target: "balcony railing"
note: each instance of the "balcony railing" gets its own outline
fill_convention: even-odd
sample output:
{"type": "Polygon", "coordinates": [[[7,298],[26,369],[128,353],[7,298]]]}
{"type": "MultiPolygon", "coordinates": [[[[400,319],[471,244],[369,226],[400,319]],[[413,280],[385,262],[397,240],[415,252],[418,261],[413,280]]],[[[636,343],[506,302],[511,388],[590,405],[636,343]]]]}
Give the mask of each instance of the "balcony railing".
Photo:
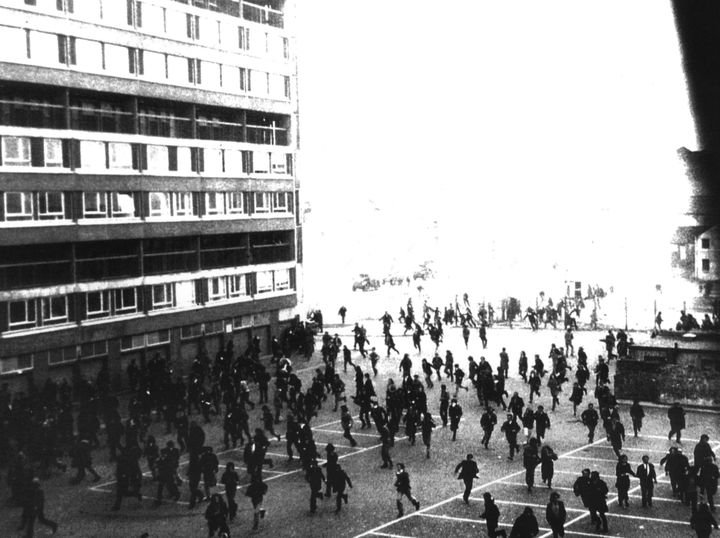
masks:
{"type": "Polygon", "coordinates": [[[140,134],[151,136],[156,136],[170,138],[192,138],[192,119],[175,116],[146,113],[140,113],[138,116],[140,134]]]}
{"type": "Polygon", "coordinates": [[[222,13],[236,17],[241,17],[246,20],[268,25],[279,28],[283,28],[284,24],[284,17],[282,11],[276,10],[270,7],[251,3],[246,1],[234,0],[174,0],[177,2],[187,5],[222,13]]]}
{"type": "MultiPolygon", "coordinates": [[[[195,136],[199,139],[285,146],[289,143],[287,129],[276,126],[274,122],[269,125],[254,125],[220,121],[210,121],[199,119],[197,123],[197,132],[195,136]]],[[[0,125],[23,127],[55,129],[65,129],[65,113],[63,105],[6,100],[0,100],[0,125]]],[[[132,112],[89,107],[71,106],[69,110],[70,114],[70,129],[82,131],[130,134],[136,134],[135,118],[132,112]]],[[[192,119],[164,114],[138,113],[137,134],[169,138],[192,139],[192,119]]]]}
{"type": "Polygon", "coordinates": [[[0,100],[0,124],[5,125],[22,127],[61,129],[65,127],[65,114],[62,105],[56,105],[48,103],[31,102],[27,102],[15,100],[0,100]]]}
{"type": "Polygon", "coordinates": [[[135,131],[133,114],[130,112],[73,106],[70,107],[71,125],[71,129],[76,130],[99,132],[134,134],[135,131]]]}

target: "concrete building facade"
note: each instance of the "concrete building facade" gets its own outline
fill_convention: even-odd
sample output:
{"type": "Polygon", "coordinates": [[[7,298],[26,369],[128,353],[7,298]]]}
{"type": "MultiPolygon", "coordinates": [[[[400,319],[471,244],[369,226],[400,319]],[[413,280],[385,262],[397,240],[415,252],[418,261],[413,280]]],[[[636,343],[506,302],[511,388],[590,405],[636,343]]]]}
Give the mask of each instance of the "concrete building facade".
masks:
{"type": "Polygon", "coordinates": [[[182,371],[203,347],[211,356],[231,338],[237,350],[244,350],[252,336],[258,336],[265,351],[270,340],[295,313],[302,260],[297,164],[298,106],[291,2],[267,0],[262,4],[233,0],[0,0],[0,225],[0,380],[23,389],[29,380],[39,385],[47,377],[93,376],[106,363],[116,384],[124,382],[123,370],[132,358],[139,363],[157,352],[171,360],[176,371],[182,371]]]}

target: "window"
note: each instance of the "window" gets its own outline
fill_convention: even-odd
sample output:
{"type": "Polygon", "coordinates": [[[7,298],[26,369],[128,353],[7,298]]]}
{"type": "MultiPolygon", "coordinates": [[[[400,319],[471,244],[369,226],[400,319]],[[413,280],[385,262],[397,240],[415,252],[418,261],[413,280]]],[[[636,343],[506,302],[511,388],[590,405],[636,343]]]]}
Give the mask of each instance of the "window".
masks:
{"type": "Polygon", "coordinates": [[[48,351],[48,365],[52,366],[53,365],[61,364],[65,363],[74,362],[77,360],[77,346],[69,346],[64,348],[59,348],[48,351]]]}
{"type": "Polygon", "coordinates": [[[67,302],[67,296],[59,296],[57,297],[48,297],[42,298],[42,315],[44,324],[48,324],[63,323],[68,321],[67,302]]]}
{"type": "Polygon", "coordinates": [[[84,140],[80,142],[80,147],[81,167],[84,169],[103,170],[107,168],[106,149],[105,142],[97,141],[88,141],[84,140]]]}
{"type": "Polygon", "coordinates": [[[130,218],[135,216],[135,201],[132,193],[111,193],[112,209],[112,218],[130,218]]]}
{"type": "Polygon", "coordinates": [[[220,192],[210,192],[206,194],[206,209],[205,213],[208,215],[221,215],[225,214],[224,199],[224,193],[220,192]]]}
{"type": "Polygon", "coordinates": [[[273,195],[273,212],[280,213],[287,213],[289,210],[289,199],[288,193],[284,192],[274,192],[273,195]]]}
{"type": "Polygon", "coordinates": [[[239,67],[239,78],[240,90],[248,92],[251,91],[251,81],[250,72],[247,68],[239,67]]]}
{"type": "Polygon", "coordinates": [[[240,275],[232,275],[228,277],[229,297],[233,298],[236,297],[247,296],[246,275],[242,274],[240,275]]]}
{"type": "Polygon", "coordinates": [[[242,50],[249,50],[250,46],[250,29],[243,27],[238,27],[238,37],[239,35],[238,47],[242,50]]]}
{"type": "Polygon", "coordinates": [[[14,330],[28,328],[36,325],[36,303],[34,299],[28,299],[26,300],[8,302],[8,311],[9,329],[14,330]]]}
{"type": "Polygon", "coordinates": [[[226,277],[217,277],[215,278],[210,278],[208,281],[208,293],[209,301],[216,301],[223,300],[227,298],[226,287],[226,277]]]}
{"type": "Polygon", "coordinates": [[[710,247],[710,239],[708,238],[702,238],[701,241],[701,248],[704,249],[709,249],[710,247]]]}
{"type": "Polygon", "coordinates": [[[132,152],[132,146],[128,143],[120,143],[110,142],[108,145],[108,160],[109,168],[118,169],[132,169],[133,165],[132,152]]]}
{"type": "Polygon", "coordinates": [[[203,172],[211,174],[223,174],[223,157],[221,149],[215,149],[205,148],[203,158],[203,172]]]}
{"type": "Polygon", "coordinates": [[[270,153],[262,151],[253,151],[253,155],[252,164],[253,162],[252,171],[255,173],[268,173],[270,170],[270,153]]]}
{"type": "Polygon", "coordinates": [[[164,192],[151,192],[149,195],[149,217],[171,217],[170,193],[164,192]]]}
{"type": "Polygon", "coordinates": [[[195,40],[200,40],[200,17],[196,15],[186,14],[186,32],[187,38],[195,40]]]}
{"type": "Polygon", "coordinates": [[[62,35],[57,35],[58,49],[58,59],[59,63],[70,66],[71,65],[76,65],[76,41],[75,37],[62,35]]]}
{"type": "Polygon", "coordinates": [[[201,60],[197,59],[187,58],[188,74],[188,82],[193,83],[198,85],[202,83],[202,79],[201,74],[202,64],[201,60]]]}
{"type": "Polygon", "coordinates": [[[79,355],[81,359],[85,359],[95,357],[107,355],[107,340],[100,340],[102,341],[90,342],[84,343],[79,346],[79,355]]]}
{"type": "Polygon", "coordinates": [[[4,195],[5,220],[9,221],[26,220],[31,220],[33,217],[33,198],[32,193],[26,192],[6,192],[4,195]]]}
{"type": "Polygon", "coordinates": [[[132,48],[132,47],[128,49],[129,73],[139,75],[144,75],[144,51],[141,49],[132,48]]]}
{"type": "Polygon", "coordinates": [[[181,329],[181,339],[189,339],[199,337],[202,333],[202,329],[201,331],[202,324],[194,324],[196,325],[184,326],[181,329]]]}
{"type": "Polygon", "coordinates": [[[30,139],[25,137],[2,137],[2,165],[9,166],[30,166],[31,162],[30,139]]]}
{"type": "Polygon", "coordinates": [[[706,258],[703,258],[701,262],[702,271],[705,272],[709,272],[710,268],[710,260],[706,258]]]}
{"type": "Polygon", "coordinates": [[[274,271],[274,289],[277,291],[290,289],[290,273],[289,269],[282,269],[274,271]]]}
{"type": "Polygon", "coordinates": [[[121,289],[117,289],[113,291],[114,297],[115,314],[128,314],[137,312],[136,288],[123,288],[121,289]]]}
{"type": "Polygon", "coordinates": [[[56,7],[58,11],[63,11],[69,13],[74,13],[74,0],[56,0],[56,7]]]}
{"type": "Polygon", "coordinates": [[[196,305],[195,296],[195,281],[184,281],[174,283],[175,301],[175,306],[179,308],[186,307],[190,307],[196,305]]]}
{"type": "Polygon", "coordinates": [[[123,336],[121,340],[121,346],[120,344],[121,351],[128,351],[145,347],[145,334],[139,334],[141,335],[123,336]]]}
{"type": "MultiPolygon", "coordinates": [[[[147,145],[147,158],[148,170],[156,172],[167,171],[169,170],[169,148],[165,146],[151,145],[147,145]]],[[[177,168],[177,148],[171,148],[175,150],[174,154],[175,156],[175,168],[177,168]]]]}
{"type": "Polygon", "coordinates": [[[7,374],[19,373],[24,371],[33,369],[33,357],[30,353],[24,355],[20,355],[16,357],[9,357],[0,359],[0,374],[4,375],[7,374]]]}
{"type": "Polygon", "coordinates": [[[138,0],[127,0],[127,24],[134,27],[138,28],[142,28],[142,2],[138,0]]]}
{"type": "Polygon", "coordinates": [[[62,140],[58,139],[44,139],[43,143],[44,155],[44,165],[47,167],[63,167],[63,161],[62,140]]]}
{"type": "Polygon", "coordinates": [[[291,91],[290,78],[289,76],[285,76],[283,77],[284,87],[284,97],[288,99],[292,98],[291,97],[291,91]]]}
{"type": "Polygon", "coordinates": [[[269,213],[271,210],[271,203],[272,201],[270,192],[255,192],[255,213],[269,213]]]}
{"type": "Polygon", "coordinates": [[[41,220],[61,220],[65,218],[64,196],[62,192],[40,192],[38,195],[38,218],[41,220]]]}
{"type": "Polygon", "coordinates": [[[270,156],[271,164],[271,172],[275,174],[288,174],[287,159],[287,154],[276,152],[272,152],[270,156]]]}
{"type": "Polygon", "coordinates": [[[83,218],[107,218],[107,193],[101,192],[83,192],[83,218]]]}
{"type": "Polygon", "coordinates": [[[173,209],[175,217],[184,217],[193,216],[193,211],[192,194],[188,192],[179,192],[173,194],[173,209]]]}
{"type": "Polygon", "coordinates": [[[172,282],[167,284],[161,284],[152,286],[152,305],[154,309],[173,308],[173,286],[172,282]]]}
{"type": "Polygon", "coordinates": [[[285,59],[289,59],[290,57],[289,40],[287,37],[283,37],[282,39],[283,53],[283,58],[285,59]]]}
{"type": "Polygon", "coordinates": [[[228,213],[233,214],[241,214],[245,213],[244,194],[243,192],[229,192],[228,195],[228,213]]]}
{"type": "Polygon", "coordinates": [[[25,5],[35,6],[37,5],[36,2],[38,0],[24,0],[25,5]]]}
{"type": "Polygon", "coordinates": [[[145,338],[145,342],[146,346],[151,346],[169,343],[170,339],[169,334],[169,330],[163,330],[159,331],[146,333],[145,338]]]}
{"type": "Polygon", "coordinates": [[[86,304],[87,318],[92,319],[106,317],[110,315],[110,291],[98,291],[96,292],[88,292],[86,295],[86,304]]]}
{"type": "Polygon", "coordinates": [[[273,292],[273,271],[261,271],[256,274],[257,289],[257,293],[273,292]]]}

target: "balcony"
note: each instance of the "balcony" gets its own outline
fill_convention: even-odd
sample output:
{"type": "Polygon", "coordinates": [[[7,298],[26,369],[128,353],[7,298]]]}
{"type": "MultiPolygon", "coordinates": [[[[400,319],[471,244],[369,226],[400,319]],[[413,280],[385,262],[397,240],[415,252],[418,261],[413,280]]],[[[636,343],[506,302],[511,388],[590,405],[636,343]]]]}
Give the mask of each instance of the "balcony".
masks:
{"type": "Polygon", "coordinates": [[[57,105],[44,102],[21,101],[15,100],[0,100],[0,125],[6,125],[20,127],[59,129],[65,128],[65,114],[63,105],[57,105]]]}
{"type": "MultiPolygon", "coordinates": [[[[232,16],[242,18],[246,20],[279,28],[284,28],[284,16],[282,11],[271,6],[258,5],[246,1],[234,0],[175,0],[176,2],[229,15],[232,16]]],[[[269,3],[281,4],[276,1],[269,3]]]]}
{"type": "MultiPolygon", "coordinates": [[[[148,112],[140,112],[137,116],[137,124],[133,113],[116,107],[74,106],[69,107],[69,129],[81,131],[129,134],[137,134],[167,138],[193,139],[193,120],[186,117],[148,112]]],[[[241,142],[256,144],[285,146],[289,144],[288,129],[278,126],[274,119],[265,124],[232,122],[216,120],[198,119],[196,123],[196,138],[206,140],[241,142]]],[[[15,100],[0,100],[0,126],[5,126],[56,129],[66,129],[65,111],[63,106],[44,102],[34,102],[15,100]]],[[[262,117],[253,120],[263,122],[262,117]]]]}

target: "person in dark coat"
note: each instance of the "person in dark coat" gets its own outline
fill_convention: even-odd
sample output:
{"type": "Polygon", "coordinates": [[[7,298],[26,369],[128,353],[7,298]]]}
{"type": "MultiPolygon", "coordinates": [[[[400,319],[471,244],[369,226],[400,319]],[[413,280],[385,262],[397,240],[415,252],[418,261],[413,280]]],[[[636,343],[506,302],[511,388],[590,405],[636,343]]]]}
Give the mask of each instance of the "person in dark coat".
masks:
{"type": "Polygon", "coordinates": [[[633,403],[630,409],[630,416],[631,416],[634,434],[634,437],[637,437],[642,428],[642,423],[645,413],[637,397],[633,402],[633,403]]]}
{"type": "Polygon", "coordinates": [[[484,433],[481,442],[482,445],[487,449],[489,448],[488,445],[493,431],[497,423],[497,417],[492,407],[486,407],[486,410],[481,417],[480,423],[484,433]]]}
{"type": "Polygon", "coordinates": [[[544,440],[545,434],[547,429],[550,429],[551,423],[549,417],[545,411],[543,406],[539,405],[534,415],[535,417],[535,421],[536,437],[539,444],[544,440]]]}
{"type": "Polygon", "coordinates": [[[636,475],[640,482],[642,498],[642,507],[652,506],[652,499],[654,487],[657,482],[656,472],[652,463],[649,463],[649,456],[645,454],[642,458],[642,463],[637,468],[636,475]]]}
{"type": "Polygon", "coordinates": [[[590,469],[587,468],[582,470],[581,476],[576,479],[573,485],[573,492],[576,497],[580,497],[584,507],[588,508],[591,518],[591,523],[597,523],[598,519],[597,514],[590,509],[590,496],[591,498],[590,489],[591,484],[590,469]]]}
{"type": "Polygon", "coordinates": [[[660,461],[660,465],[665,467],[665,474],[669,475],[673,496],[677,496],[681,495],[681,489],[680,485],[685,475],[686,469],[690,466],[687,458],[678,447],[674,447],[670,447],[669,452],[660,461]]]}
{"type": "Polygon", "coordinates": [[[93,476],[94,481],[97,482],[101,479],[99,475],[94,469],[92,465],[92,458],[90,441],[86,439],[81,439],[74,445],[72,452],[72,466],[78,469],[77,475],[72,479],[71,483],[76,484],[82,481],[86,475],[86,470],[90,472],[93,476]]]}
{"type": "Polygon", "coordinates": [[[504,432],[509,446],[509,453],[508,460],[513,461],[515,452],[519,452],[520,447],[517,442],[517,435],[521,428],[514,418],[513,414],[509,413],[507,415],[507,420],[501,425],[501,431],[504,432]]]}
{"type": "Polygon", "coordinates": [[[59,525],[55,522],[46,518],[44,512],[44,505],[45,499],[44,492],[40,486],[40,482],[38,478],[34,478],[31,483],[28,491],[25,492],[25,498],[22,504],[22,514],[20,530],[26,529],[26,538],[32,538],[34,535],[34,528],[36,519],[42,524],[51,528],[54,535],[57,531],[59,525]]]}
{"type": "Polygon", "coordinates": [[[336,500],[336,513],[340,513],[342,502],[348,503],[348,496],[345,492],[347,485],[352,489],[352,483],[349,477],[342,467],[338,465],[332,477],[333,486],[332,486],[337,495],[336,500]]]}
{"type": "Polygon", "coordinates": [[[533,512],[532,508],[526,506],[523,512],[515,521],[510,534],[510,538],[533,538],[539,533],[539,529],[537,520],[533,512]]]}
{"type": "Polygon", "coordinates": [[[200,457],[200,462],[204,485],[205,496],[210,499],[210,488],[216,486],[217,482],[217,474],[219,467],[219,461],[216,454],[213,453],[213,448],[208,446],[209,447],[204,447],[203,451],[200,457]]]}
{"type": "Polygon", "coordinates": [[[560,495],[556,492],[552,492],[550,495],[550,499],[546,509],[546,519],[553,533],[553,538],[564,537],[565,533],[564,525],[567,518],[564,502],[560,500],[560,495]]]}
{"type": "Polygon", "coordinates": [[[717,492],[718,486],[718,480],[720,477],[720,473],[717,465],[713,462],[712,457],[707,456],[698,473],[698,484],[700,488],[700,493],[705,495],[711,511],[715,512],[714,496],[717,492]]]}
{"type": "Polygon", "coordinates": [[[251,480],[246,490],[245,495],[250,498],[253,506],[253,529],[257,529],[259,525],[259,520],[265,517],[266,512],[262,505],[264,495],[267,493],[268,487],[262,480],[262,475],[258,472],[251,476],[251,480]]]}
{"type": "Polygon", "coordinates": [[[599,416],[592,403],[589,403],[587,409],[581,414],[581,418],[582,422],[588,429],[588,442],[593,444],[594,440],[595,430],[599,421],[599,416]]]}
{"type": "Polygon", "coordinates": [[[671,439],[674,433],[676,436],[676,442],[681,444],[681,438],[682,430],[686,427],[685,416],[685,412],[679,402],[675,402],[668,410],[667,416],[670,422],[670,431],[668,435],[668,439],[671,439]]]}
{"type": "Polygon", "coordinates": [[[422,419],[421,426],[422,437],[423,443],[426,447],[426,458],[429,459],[430,457],[430,451],[432,436],[432,432],[436,425],[430,413],[425,412],[422,419]]]}
{"type": "Polygon", "coordinates": [[[691,527],[694,528],[698,538],[709,538],[713,529],[719,529],[718,525],[711,513],[706,503],[700,503],[697,512],[693,514],[690,521],[691,527]]]}
{"type": "Polygon", "coordinates": [[[610,442],[615,453],[618,458],[620,457],[620,452],[622,448],[622,444],[625,440],[625,430],[623,424],[619,421],[617,417],[613,417],[610,421],[607,430],[607,432],[610,442]]]}
{"type": "Polygon", "coordinates": [[[450,428],[453,434],[452,439],[455,442],[460,420],[463,414],[462,407],[458,403],[456,398],[452,398],[449,408],[450,428]]]}
{"type": "Polygon", "coordinates": [[[474,479],[476,478],[479,471],[477,464],[474,460],[472,454],[467,454],[466,459],[457,464],[453,473],[458,474],[457,478],[464,480],[465,488],[463,496],[463,501],[467,504],[469,504],[469,499],[473,484],[474,479]]]}
{"type": "Polygon", "coordinates": [[[554,463],[558,458],[558,456],[550,446],[544,445],[541,450],[540,460],[541,464],[541,474],[542,482],[546,484],[548,488],[552,488],[552,481],[554,474],[554,463]]]}
{"type": "Polygon", "coordinates": [[[573,416],[576,416],[577,407],[582,403],[583,397],[587,392],[586,388],[581,387],[577,381],[573,384],[571,396],[570,395],[569,399],[573,404],[573,416]]]}
{"type": "Polygon", "coordinates": [[[709,436],[706,434],[702,434],[699,441],[694,448],[694,464],[698,466],[702,465],[707,457],[711,457],[714,461],[716,458],[714,452],[710,446],[709,441],[709,436]]]}
{"type": "Polygon", "coordinates": [[[623,505],[628,508],[629,502],[628,492],[630,488],[630,476],[636,477],[636,475],[628,461],[627,455],[622,454],[619,459],[618,463],[616,465],[616,483],[615,485],[618,491],[618,503],[621,508],[623,505]]]}
{"type": "Polygon", "coordinates": [[[608,531],[607,519],[605,515],[608,510],[606,499],[609,490],[606,483],[600,477],[598,471],[593,471],[590,475],[590,481],[588,489],[588,505],[591,515],[591,519],[596,520],[596,530],[604,532],[608,531]]]}
{"type": "Polygon", "coordinates": [[[228,509],[220,494],[214,493],[211,498],[208,506],[205,512],[205,517],[208,524],[208,534],[209,538],[213,537],[217,531],[220,537],[225,532],[229,537],[228,516],[228,509]]]}
{"type": "Polygon", "coordinates": [[[225,487],[225,491],[227,499],[227,503],[229,515],[229,520],[233,521],[237,513],[237,504],[235,501],[235,496],[240,479],[238,474],[235,470],[235,466],[233,462],[228,462],[220,481],[225,487]]]}
{"type": "Polygon", "coordinates": [[[310,486],[311,491],[310,504],[310,513],[315,514],[317,507],[317,499],[323,499],[322,486],[326,481],[325,477],[316,460],[313,459],[310,464],[306,472],[306,479],[310,486]]]}
{"type": "Polygon", "coordinates": [[[398,463],[397,468],[395,482],[394,484],[397,492],[396,504],[398,511],[398,517],[402,517],[404,514],[404,510],[401,497],[406,496],[418,511],[420,507],[419,501],[412,496],[409,475],[407,472],[403,463],[398,463]]]}
{"type": "Polygon", "coordinates": [[[538,443],[536,439],[531,438],[525,447],[523,453],[523,465],[525,469],[525,480],[527,487],[527,491],[530,493],[534,485],[535,475],[535,469],[540,462],[540,458],[538,454],[538,443]]]}
{"type": "Polygon", "coordinates": [[[488,491],[483,494],[484,502],[484,511],[480,516],[481,519],[485,519],[487,527],[488,537],[491,538],[495,538],[499,537],[506,538],[507,535],[505,530],[497,530],[499,524],[500,514],[499,510],[492,496],[488,491]]]}

